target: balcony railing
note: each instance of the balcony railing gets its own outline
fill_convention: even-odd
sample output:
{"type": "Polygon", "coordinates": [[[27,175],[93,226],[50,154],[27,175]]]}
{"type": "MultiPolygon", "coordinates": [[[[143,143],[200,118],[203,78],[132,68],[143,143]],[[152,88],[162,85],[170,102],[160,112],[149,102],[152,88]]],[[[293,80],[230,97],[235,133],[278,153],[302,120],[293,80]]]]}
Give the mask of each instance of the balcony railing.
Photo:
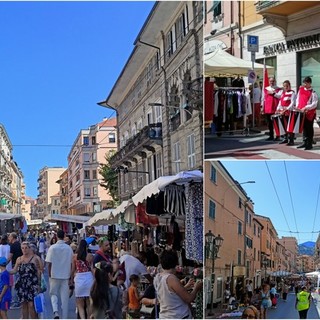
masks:
{"type": "Polygon", "coordinates": [[[156,123],[154,124],[150,124],[146,126],[137,134],[131,138],[127,141],[125,146],[120,149],[111,159],[111,163],[115,166],[118,161],[124,160],[124,158],[131,156],[142,150],[144,145],[150,145],[151,142],[155,142],[161,145],[162,141],[162,123],[156,123]]]}

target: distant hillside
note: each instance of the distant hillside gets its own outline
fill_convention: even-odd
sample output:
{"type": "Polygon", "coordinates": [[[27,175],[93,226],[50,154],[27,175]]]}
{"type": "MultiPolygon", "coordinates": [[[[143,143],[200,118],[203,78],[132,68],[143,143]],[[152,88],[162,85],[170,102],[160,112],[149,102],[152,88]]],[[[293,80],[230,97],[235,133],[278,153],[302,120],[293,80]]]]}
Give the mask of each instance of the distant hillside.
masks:
{"type": "Polygon", "coordinates": [[[314,254],[315,246],[315,242],[309,241],[304,243],[303,243],[298,246],[299,250],[299,254],[302,255],[308,255],[312,256],[314,254]]]}

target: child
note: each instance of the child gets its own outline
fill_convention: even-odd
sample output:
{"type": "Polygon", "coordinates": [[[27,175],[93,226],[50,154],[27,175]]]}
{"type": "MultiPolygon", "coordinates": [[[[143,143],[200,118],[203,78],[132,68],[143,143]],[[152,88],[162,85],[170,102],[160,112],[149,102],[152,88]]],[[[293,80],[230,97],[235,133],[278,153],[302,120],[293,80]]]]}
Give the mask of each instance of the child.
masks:
{"type": "Polygon", "coordinates": [[[140,302],[141,298],[139,294],[138,287],[140,280],[139,276],[134,274],[132,275],[131,275],[129,279],[130,281],[130,286],[128,289],[129,304],[128,305],[128,312],[130,317],[135,319],[139,319],[140,317],[139,310],[140,312],[140,302]]]}
{"type": "Polygon", "coordinates": [[[11,298],[11,291],[9,286],[10,280],[10,275],[8,271],[6,270],[7,260],[5,257],[0,257],[0,309],[0,315],[1,319],[8,319],[7,314],[7,312],[10,306],[11,298]]]}

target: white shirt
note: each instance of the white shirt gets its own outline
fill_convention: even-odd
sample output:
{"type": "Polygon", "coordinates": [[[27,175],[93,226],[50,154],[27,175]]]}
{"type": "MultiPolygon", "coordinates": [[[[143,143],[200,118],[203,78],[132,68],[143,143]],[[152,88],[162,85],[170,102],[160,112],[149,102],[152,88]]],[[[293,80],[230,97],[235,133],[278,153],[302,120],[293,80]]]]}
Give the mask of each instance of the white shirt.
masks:
{"type": "MultiPolygon", "coordinates": [[[[0,245],[0,257],[4,257],[8,260],[10,253],[10,245],[8,244],[4,245],[0,245]]],[[[9,271],[13,270],[12,269],[12,261],[10,261],[8,265],[7,263],[6,269],[9,271]]]]}
{"type": "Polygon", "coordinates": [[[127,254],[125,254],[119,258],[120,263],[126,262],[125,263],[125,267],[126,277],[125,284],[126,288],[129,288],[130,284],[130,280],[129,279],[131,275],[135,274],[139,276],[140,275],[148,274],[147,267],[143,264],[136,258],[131,255],[127,254]]]}
{"type": "Polygon", "coordinates": [[[66,244],[63,240],[58,240],[56,244],[51,245],[47,253],[46,262],[52,263],[51,268],[51,278],[58,279],[69,279],[71,275],[71,267],[73,255],[73,252],[70,246],[66,244]]]}

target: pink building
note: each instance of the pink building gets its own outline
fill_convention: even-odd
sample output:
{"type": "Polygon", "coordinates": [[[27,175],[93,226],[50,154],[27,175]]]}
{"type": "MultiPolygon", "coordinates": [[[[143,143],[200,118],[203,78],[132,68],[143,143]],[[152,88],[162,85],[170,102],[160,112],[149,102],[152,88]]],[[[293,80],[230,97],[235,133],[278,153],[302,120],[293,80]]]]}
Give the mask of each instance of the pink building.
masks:
{"type": "Polygon", "coordinates": [[[112,199],[107,192],[100,184],[102,178],[99,172],[99,163],[106,163],[105,156],[110,150],[117,150],[116,127],[116,118],[105,119],[101,122],[88,128],[80,131],[74,143],[68,156],[68,194],[69,198],[68,209],[68,214],[76,215],[89,214],[93,214],[111,206],[112,208],[112,199]]]}

